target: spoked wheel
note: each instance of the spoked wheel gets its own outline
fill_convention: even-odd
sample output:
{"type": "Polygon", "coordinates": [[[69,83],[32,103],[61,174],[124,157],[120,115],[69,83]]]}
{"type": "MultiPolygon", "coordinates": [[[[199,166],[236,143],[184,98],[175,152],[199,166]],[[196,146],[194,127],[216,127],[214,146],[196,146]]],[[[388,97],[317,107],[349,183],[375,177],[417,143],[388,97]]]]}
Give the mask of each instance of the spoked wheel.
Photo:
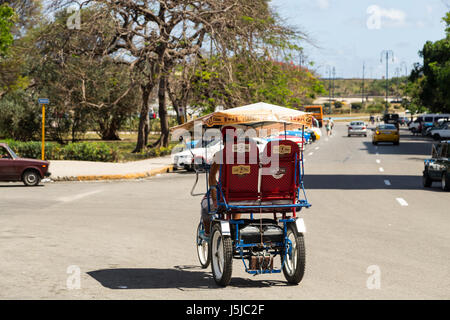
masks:
{"type": "Polygon", "coordinates": [[[298,233],[294,225],[289,225],[287,229],[287,236],[288,240],[287,247],[287,253],[284,265],[283,270],[284,275],[287,281],[292,284],[298,284],[302,279],[304,274],[305,268],[305,248],[303,234],[298,233]]]}
{"type": "Polygon", "coordinates": [[[210,252],[208,244],[208,241],[207,241],[201,237],[202,234],[203,236],[205,231],[204,227],[204,223],[200,222],[197,229],[197,233],[196,242],[198,258],[202,268],[204,269],[208,267],[210,263],[210,252]]]}
{"type": "Polygon", "coordinates": [[[213,277],[216,283],[221,286],[227,286],[231,280],[232,270],[232,241],[230,237],[223,236],[219,225],[215,225],[212,232],[210,245],[211,255],[211,265],[212,269],[213,277]]]}

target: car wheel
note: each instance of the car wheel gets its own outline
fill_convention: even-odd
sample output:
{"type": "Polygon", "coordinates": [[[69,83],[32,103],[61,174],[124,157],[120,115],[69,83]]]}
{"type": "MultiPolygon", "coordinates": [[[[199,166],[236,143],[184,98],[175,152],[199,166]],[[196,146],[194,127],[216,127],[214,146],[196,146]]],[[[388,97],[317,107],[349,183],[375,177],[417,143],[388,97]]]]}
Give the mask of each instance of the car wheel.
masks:
{"type": "Polygon", "coordinates": [[[428,173],[428,171],[424,171],[423,174],[422,180],[423,186],[424,187],[428,188],[431,187],[432,183],[432,181],[428,173]]]}
{"type": "Polygon", "coordinates": [[[373,145],[377,145],[379,143],[374,141],[373,142],[372,141],[373,145]]]}
{"type": "Polygon", "coordinates": [[[441,183],[442,181],[442,190],[445,191],[450,191],[450,178],[448,174],[444,172],[442,176],[441,183]]]}
{"type": "Polygon", "coordinates": [[[348,137],[351,137],[351,134],[348,134],[348,137]]]}
{"type": "Polygon", "coordinates": [[[23,175],[22,182],[27,186],[36,186],[40,183],[41,179],[41,178],[38,172],[34,170],[27,170],[23,175]]]}
{"type": "Polygon", "coordinates": [[[399,145],[399,144],[398,140],[397,142],[392,143],[397,146],[399,145]]]}
{"type": "Polygon", "coordinates": [[[437,141],[440,140],[441,140],[441,138],[439,134],[434,134],[433,137],[433,139],[437,141]]]}

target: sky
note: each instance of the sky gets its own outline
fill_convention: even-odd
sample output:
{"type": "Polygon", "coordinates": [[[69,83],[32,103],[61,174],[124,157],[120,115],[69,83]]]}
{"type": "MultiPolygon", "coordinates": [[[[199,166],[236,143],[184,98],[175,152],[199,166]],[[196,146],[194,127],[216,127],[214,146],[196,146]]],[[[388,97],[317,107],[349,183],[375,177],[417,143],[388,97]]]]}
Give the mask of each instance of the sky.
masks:
{"type": "Polygon", "coordinates": [[[389,78],[397,74],[404,75],[410,72],[414,63],[422,62],[419,53],[426,41],[435,41],[445,37],[445,27],[442,19],[446,12],[450,10],[450,0],[271,0],[271,5],[287,24],[307,33],[313,44],[303,42],[304,52],[308,61],[313,61],[315,70],[323,77],[328,77],[331,69],[335,68],[335,74],[337,78],[361,78],[363,74],[363,63],[365,67],[365,77],[381,79],[386,73],[386,57],[385,52],[381,61],[382,52],[391,51],[393,57],[389,56],[389,78]]]}

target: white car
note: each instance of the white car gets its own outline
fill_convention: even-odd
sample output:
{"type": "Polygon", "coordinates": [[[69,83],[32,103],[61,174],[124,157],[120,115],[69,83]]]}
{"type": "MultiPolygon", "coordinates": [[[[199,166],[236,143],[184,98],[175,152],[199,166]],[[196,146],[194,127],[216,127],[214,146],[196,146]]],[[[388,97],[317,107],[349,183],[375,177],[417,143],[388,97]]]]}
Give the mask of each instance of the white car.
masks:
{"type": "Polygon", "coordinates": [[[445,124],[439,128],[433,129],[430,132],[431,138],[432,136],[434,140],[440,140],[450,138],[450,124],[448,123],[445,124]]]}
{"type": "Polygon", "coordinates": [[[367,137],[367,125],[362,121],[352,121],[348,126],[348,137],[350,137],[352,135],[362,135],[366,137],[367,137]]]}
{"type": "MultiPolygon", "coordinates": [[[[194,170],[195,165],[204,163],[211,164],[215,153],[219,151],[224,147],[220,140],[213,140],[211,141],[204,141],[202,147],[198,147],[190,149],[186,149],[181,152],[176,153],[172,155],[172,160],[175,170],[180,169],[185,169],[189,171],[194,170]]],[[[260,138],[252,138],[252,140],[256,142],[260,153],[262,153],[267,143],[267,140],[260,138]]]]}

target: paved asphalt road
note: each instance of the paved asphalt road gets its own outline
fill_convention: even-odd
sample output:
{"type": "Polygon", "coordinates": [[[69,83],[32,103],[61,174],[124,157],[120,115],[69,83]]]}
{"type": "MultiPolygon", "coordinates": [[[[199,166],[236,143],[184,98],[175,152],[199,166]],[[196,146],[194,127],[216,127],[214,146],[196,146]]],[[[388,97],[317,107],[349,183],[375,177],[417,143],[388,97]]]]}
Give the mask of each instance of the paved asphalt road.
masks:
{"type": "Polygon", "coordinates": [[[312,208],[302,212],[306,223],[307,271],[299,286],[288,286],[282,275],[249,276],[245,273],[240,261],[234,260],[232,283],[226,288],[217,288],[208,269],[200,270],[194,244],[194,236],[199,217],[199,198],[189,196],[195,175],[182,172],[173,173],[139,181],[50,183],[38,188],[26,188],[18,184],[0,183],[0,299],[7,299],[242,299],[384,299],[450,299],[450,193],[441,191],[438,182],[431,190],[421,188],[422,160],[427,157],[431,148],[429,141],[411,136],[403,129],[401,146],[383,145],[373,146],[369,137],[347,137],[345,125],[339,124],[334,136],[309,146],[305,154],[307,175],[305,183],[312,208]],[[368,278],[379,272],[379,289],[367,289],[368,278]],[[79,272],[80,282],[75,281],[79,272]]]}

